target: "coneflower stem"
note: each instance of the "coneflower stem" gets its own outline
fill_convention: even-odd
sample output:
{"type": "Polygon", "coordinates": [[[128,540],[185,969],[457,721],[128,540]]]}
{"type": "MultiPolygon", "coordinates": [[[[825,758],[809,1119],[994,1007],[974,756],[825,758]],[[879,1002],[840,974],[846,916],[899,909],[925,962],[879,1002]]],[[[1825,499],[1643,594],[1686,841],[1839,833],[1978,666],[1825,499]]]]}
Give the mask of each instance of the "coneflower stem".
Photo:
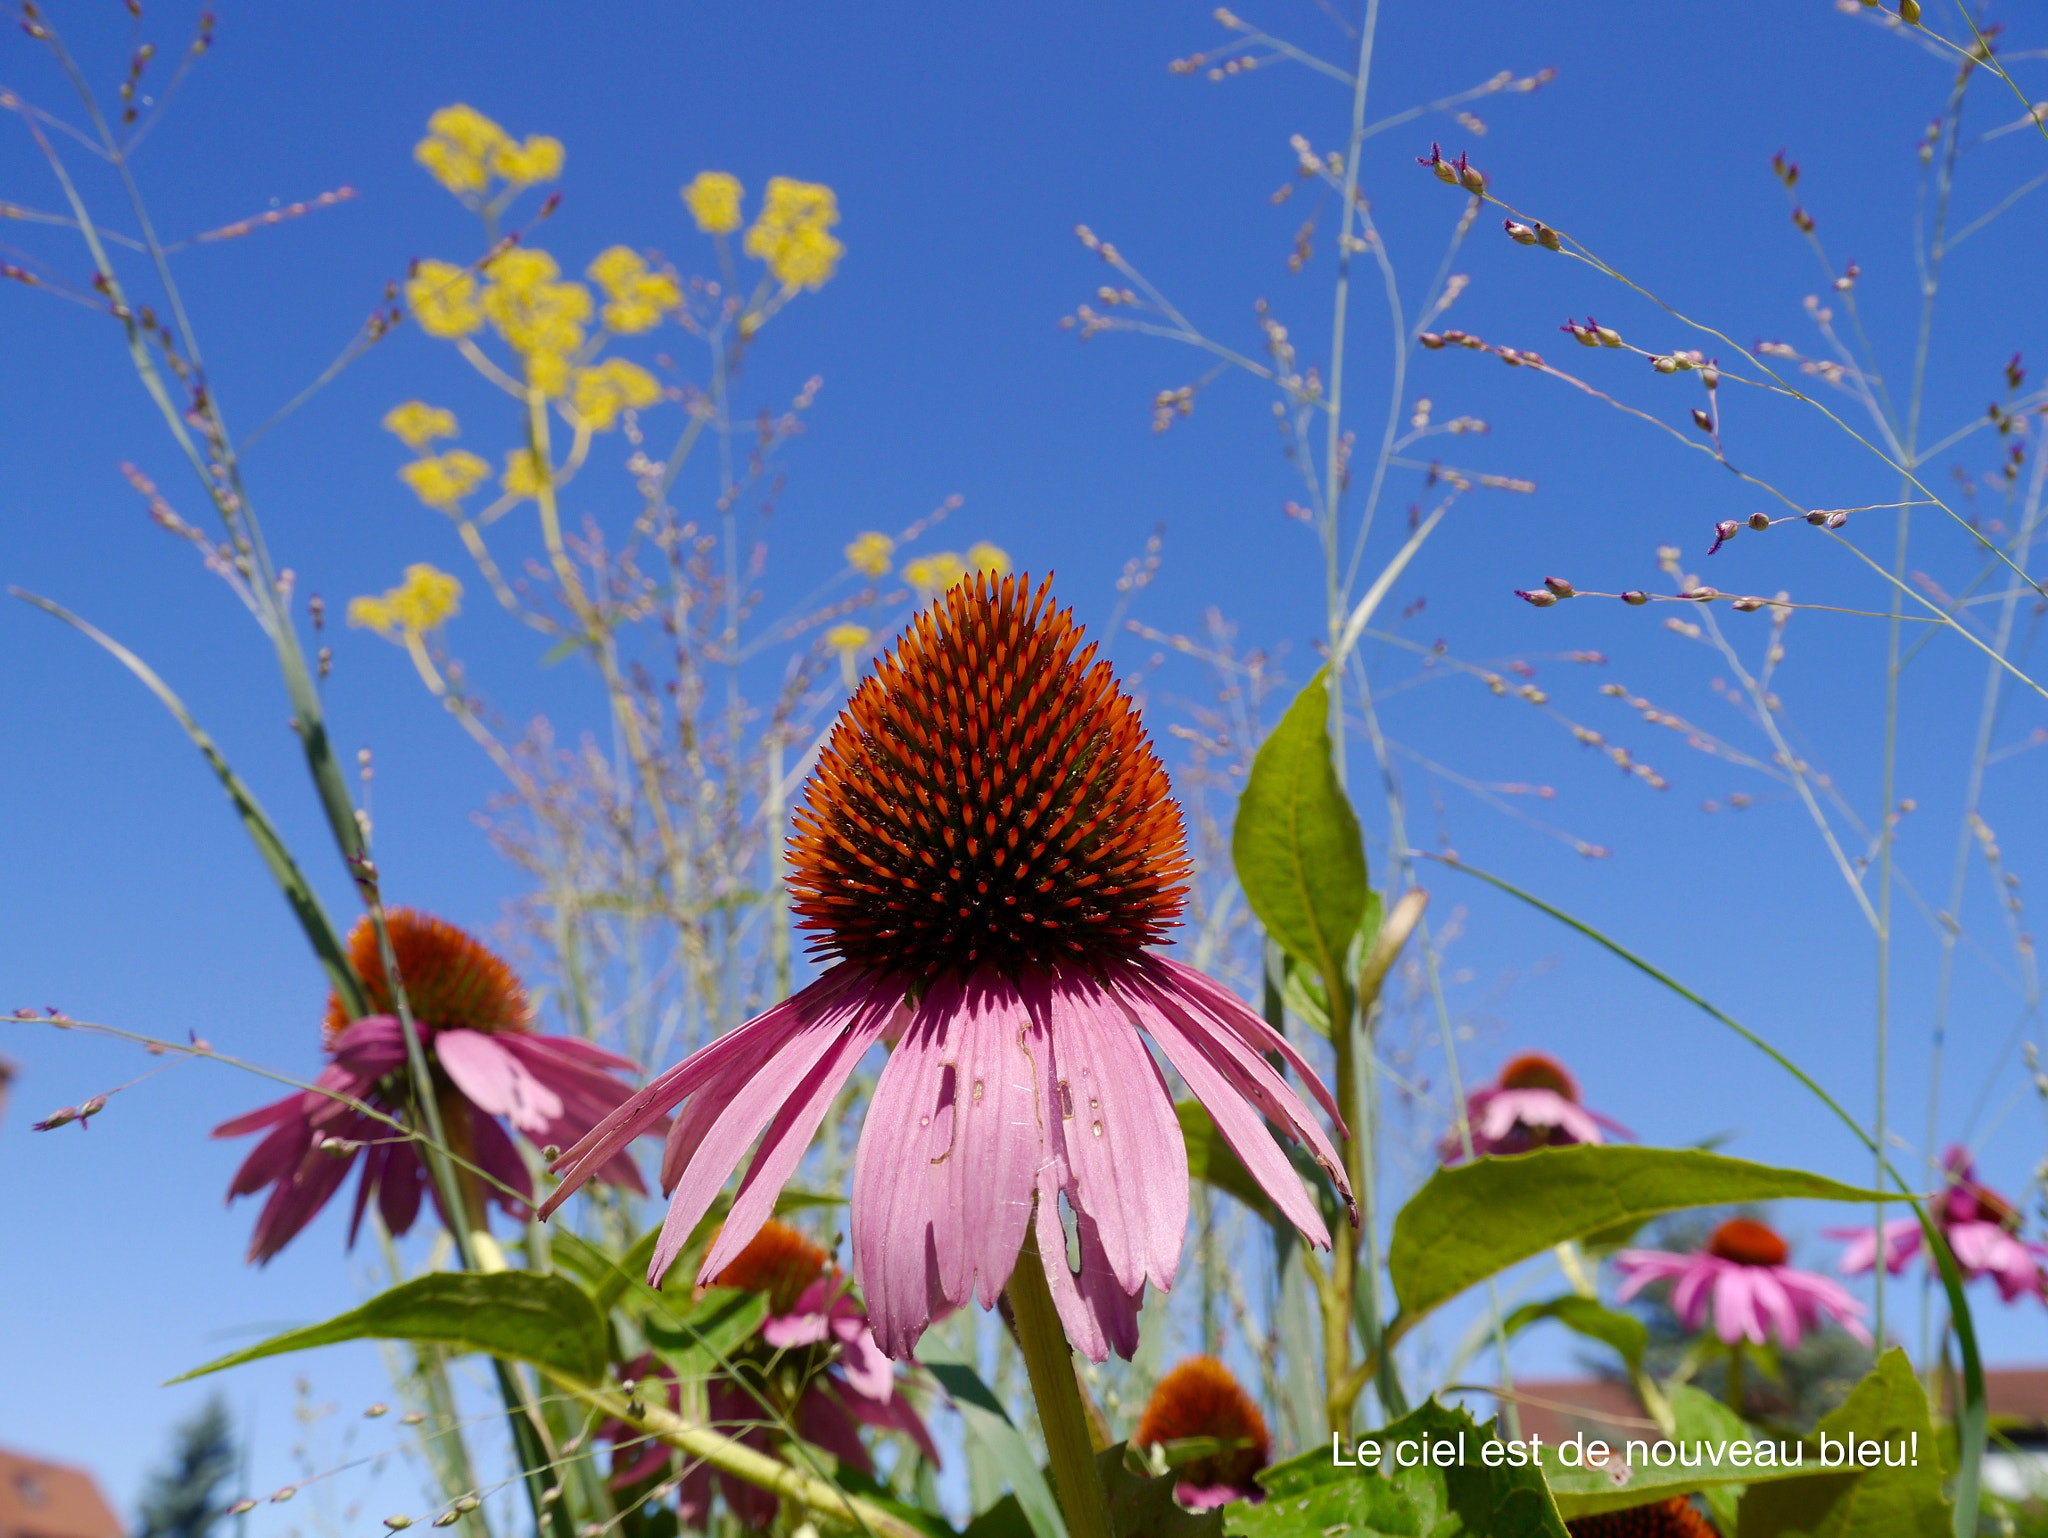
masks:
{"type": "Polygon", "coordinates": [[[1727,1375],[1725,1399],[1729,1407],[1739,1415],[1743,1413],[1745,1394],[1745,1366],[1743,1343],[1738,1340],[1730,1349],[1730,1357],[1727,1375]]]}
{"type": "Polygon", "coordinates": [[[1048,1451],[1055,1488],[1071,1538],[1111,1538],[1105,1495],[1097,1469],[1087,1418],[1074,1372],[1072,1350],[1054,1304],[1039,1255],[1035,1221],[1029,1228],[1006,1292],[1018,1342],[1023,1353],[1048,1451]]]}

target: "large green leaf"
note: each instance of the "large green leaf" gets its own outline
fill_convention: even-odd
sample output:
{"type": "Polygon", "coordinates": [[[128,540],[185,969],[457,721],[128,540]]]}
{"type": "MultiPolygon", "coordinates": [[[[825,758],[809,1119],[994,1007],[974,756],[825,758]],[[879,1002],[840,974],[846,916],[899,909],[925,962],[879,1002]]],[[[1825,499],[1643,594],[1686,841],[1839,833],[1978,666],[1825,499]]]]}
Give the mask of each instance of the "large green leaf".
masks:
{"type": "Polygon", "coordinates": [[[1389,1253],[1389,1268],[1400,1310],[1394,1333],[1411,1328],[1423,1315],[1487,1277],[1558,1244],[1620,1224],[1684,1208],[1794,1198],[1871,1202],[1874,1194],[1808,1172],[1775,1168],[1699,1151],[1599,1145],[1553,1147],[1510,1157],[1487,1157],[1437,1170],[1396,1216],[1389,1253]]]}
{"type": "Polygon", "coordinates": [[[1177,1475],[1152,1476],[1129,1450],[1127,1443],[1118,1443],[1096,1454],[1097,1470],[1103,1484],[1111,1529],[1120,1538],[1220,1538],[1222,1531],[1221,1513],[1217,1510],[1195,1513],[1182,1508],[1173,1498],[1177,1475]]]}
{"type": "MultiPolygon", "coordinates": [[[[711,1287],[692,1305],[676,1309],[681,1315],[675,1328],[668,1328],[651,1316],[640,1321],[643,1331],[664,1361],[685,1381],[709,1375],[759,1329],[768,1315],[769,1299],[765,1293],[730,1287],[711,1287]]],[[[680,1300],[669,1298],[672,1308],[680,1300]]]]}
{"type": "Polygon", "coordinates": [[[171,1381],[178,1382],[269,1356],[358,1339],[404,1340],[436,1343],[457,1352],[480,1352],[502,1359],[524,1361],[576,1383],[599,1384],[607,1373],[607,1338],[602,1318],[590,1297],[566,1277],[519,1271],[434,1273],[395,1286],[354,1310],[318,1325],[292,1331],[202,1366],[171,1381]]]}
{"type": "Polygon", "coordinates": [[[1249,903],[1267,931],[1297,963],[1314,971],[1332,994],[1347,990],[1346,959],[1364,915],[1369,893],[1365,852],[1359,824],[1337,774],[1326,724],[1330,701],[1324,672],[1319,672],[1298,696],[1259,749],[1238,806],[1232,844],[1234,866],[1249,903]]]}
{"type": "Polygon", "coordinates": [[[929,1335],[921,1350],[920,1361],[946,1391],[963,1420],[969,1459],[1010,1487],[1011,1494],[995,1504],[968,1529],[979,1538],[1018,1531],[1016,1521],[1034,1538],[1067,1538],[1067,1529],[1049,1484],[1027,1440],[1010,1419],[1000,1400],[980,1377],[973,1364],[929,1335]],[[1013,1502],[1016,1518],[1008,1515],[1013,1502]]]}
{"type": "Polygon", "coordinates": [[[1635,1317],[1606,1308],[1593,1299],[1570,1293],[1548,1300],[1526,1304],[1510,1313],[1504,1322],[1504,1332],[1511,1337],[1531,1324],[1552,1319],[1582,1336],[1605,1344],[1616,1350],[1632,1370],[1638,1369],[1648,1341],[1647,1327],[1635,1317]]]}
{"type": "Polygon", "coordinates": [[[1269,1496],[1262,1504],[1234,1503],[1224,1509],[1224,1531],[1236,1538],[1295,1538],[1323,1534],[1369,1538],[1568,1538],[1541,1473],[1534,1466],[1510,1467],[1504,1448],[1497,1467],[1486,1464],[1485,1445],[1498,1441],[1492,1422],[1481,1428],[1465,1410],[1446,1407],[1432,1400],[1389,1426],[1358,1439],[1342,1450],[1346,1463],[1337,1463],[1332,1447],[1318,1447],[1258,1475],[1269,1496]],[[1398,1467],[1397,1458],[1418,1458],[1417,1448],[1449,1444],[1463,1454],[1448,1466],[1398,1467]],[[1360,1442],[1378,1443],[1380,1470],[1354,1462],[1360,1442]]]}
{"type": "Polygon", "coordinates": [[[1554,1448],[1545,1448],[1542,1465],[1558,1507],[1566,1520],[1697,1493],[1704,1495],[1724,1532],[1734,1532],[1733,1505],[1746,1487],[1772,1481],[1824,1478],[1811,1450],[1797,1441],[1760,1437],[1732,1410],[1687,1384],[1670,1390],[1677,1436],[1669,1440],[1653,1429],[1621,1427],[1602,1434],[1611,1455],[1606,1468],[1567,1465],[1554,1448]],[[1627,1466],[1628,1478],[1618,1483],[1612,1471],[1627,1466]]]}
{"type": "Polygon", "coordinates": [[[1903,1466],[1880,1465],[1804,1481],[1753,1485],[1739,1507],[1738,1538],[1778,1538],[1798,1533],[1803,1538],[1944,1538],[1951,1530],[1954,1510],[1942,1495],[1943,1474],[1925,1395],[1902,1349],[1888,1350],[1841,1407],[1820,1420],[1807,1459],[1833,1446],[1873,1443],[1909,1461],[1903,1466]]]}

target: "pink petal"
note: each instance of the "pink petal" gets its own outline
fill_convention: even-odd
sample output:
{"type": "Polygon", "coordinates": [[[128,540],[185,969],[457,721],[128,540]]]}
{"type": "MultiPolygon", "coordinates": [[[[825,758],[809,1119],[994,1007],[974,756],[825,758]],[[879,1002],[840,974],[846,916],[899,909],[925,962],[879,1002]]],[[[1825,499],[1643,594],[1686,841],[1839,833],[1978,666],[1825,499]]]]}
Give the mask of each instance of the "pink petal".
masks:
{"type": "Polygon", "coordinates": [[[1080,1272],[1070,1270],[1066,1260],[1066,1240],[1058,1208],[1060,1170],[1051,1163],[1039,1174],[1036,1225],[1040,1261],[1057,1311],[1072,1346],[1096,1363],[1105,1360],[1112,1349],[1128,1359],[1137,1345],[1137,1301],[1123,1292],[1109,1267],[1092,1220],[1075,1210],[1080,1252],[1080,1272]]]}
{"type": "Polygon", "coordinates": [[[1164,1079],[1135,1029],[1091,981],[1079,977],[1062,980],[1052,992],[1053,1043],[1065,1148],[1076,1186],[1076,1206],[1095,1220],[1111,1270],[1126,1293],[1134,1292],[1148,1279],[1163,1289],[1171,1288],[1185,1238],[1188,1210],[1188,1166],[1183,1136],[1164,1079]]]}
{"type": "Polygon", "coordinates": [[[1743,1338],[1761,1346],[1766,1340],[1763,1323],[1757,1311],[1754,1290],[1755,1277],[1761,1273],[1755,1268],[1730,1263],[1719,1267],[1713,1281],[1713,1312],[1717,1333],[1724,1343],[1732,1345],[1743,1338]]]}
{"type": "Polygon", "coordinates": [[[387,1147],[378,1185],[378,1205],[387,1229],[393,1236],[408,1233],[418,1215],[427,1184],[425,1170],[414,1145],[407,1143],[395,1143],[387,1147]]]}
{"type": "MultiPolygon", "coordinates": [[[[776,1117],[794,1093],[803,1091],[814,1066],[844,1040],[846,1027],[861,1008],[861,1001],[836,998],[833,1005],[792,1033],[731,1093],[678,1183],[665,1218],[648,1273],[648,1284],[655,1287],[748,1149],[772,1118],[787,1131],[787,1122],[776,1117]]],[[[722,1250],[727,1261],[738,1250],[726,1243],[738,1234],[741,1248],[764,1221],[779,1184],[757,1200],[761,1212],[748,1230],[740,1206],[753,1181],[751,1172],[717,1243],[708,1254],[698,1282],[708,1283],[722,1250]]],[[[843,1064],[850,1074],[852,1061],[843,1064]]]]}
{"type": "Polygon", "coordinates": [[[1779,1278],[1790,1273],[1784,1269],[1752,1267],[1751,1287],[1753,1300],[1764,1323],[1775,1326],[1778,1343],[1788,1349],[1795,1348],[1802,1338],[1802,1322],[1799,1308],[1779,1278]]]}
{"type": "Polygon", "coordinates": [[[805,1030],[813,1013],[828,1008],[859,974],[843,964],[830,970],[803,990],[708,1045],[644,1086],[553,1164],[563,1181],[541,1206],[539,1216],[546,1219],[583,1183],[641,1134],[660,1124],[667,1112],[735,1062],[761,1062],[772,1056],[790,1037],[805,1030]]]}
{"type": "Polygon", "coordinates": [[[1671,1300],[1673,1308],[1688,1331],[1698,1329],[1706,1316],[1719,1264],[1707,1257],[1695,1257],[1694,1262],[1681,1273],[1674,1287],[1671,1300]]]}
{"type": "MultiPolygon", "coordinates": [[[[744,1249],[772,1214],[775,1200],[797,1168],[835,1098],[891,1017],[898,999],[887,989],[865,1003],[824,1043],[826,1049],[780,1106],[738,1188],[716,1241],[711,1245],[698,1279],[707,1283],[744,1249]]],[[[687,1180],[678,1189],[676,1200],[680,1203],[687,1180]]],[[[719,1137],[715,1127],[706,1144],[719,1137]]]]}
{"type": "Polygon", "coordinates": [[[439,1032],[434,1043],[436,1059],[455,1085],[472,1103],[494,1116],[507,1116],[520,1131],[539,1132],[563,1110],[560,1097],[534,1077],[523,1061],[488,1034],[465,1029],[450,1029],[439,1032]]]}
{"type": "Polygon", "coordinates": [[[472,1162],[501,1184],[481,1186],[486,1202],[494,1203],[516,1220],[525,1221],[529,1214],[532,1191],[531,1174],[508,1135],[494,1118],[469,1109],[472,1162]],[[511,1187],[519,1196],[509,1195],[500,1187],[511,1187]]]}
{"type": "Polygon", "coordinates": [[[393,1015],[365,1016],[349,1024],[334,1040],[330,1048],[330,1058],[333,1063],[366,1082],[373,1082],[405,1064],[407,1053],[398,1019],[393,1015]]]}
{"type": "Polygon", "coordinates": [[[1259,1051],[1247,1046],[1230,1024],[1192,1006],[1192,1002],[1141,980],[1138,987],[1126,987],[1127,976],[1111,978],[1128,1004],[1133,1005],[1136,1021],[1149,1030],[1161,1015],[1172,1016],[1244,1098],[1282,1128],[1305,1143],[1350,1210],[1354,1226],[1358,1220],[1356,1204],[1335,1146],[1305,1105],[1286,1085],[1259,1051]]]}
{"type": "Polygon", "coordinates": [[[299,1111],[302,1092],[294,1090],[290,1095],[223,1123],[213,1129],[210,1136],[219,1139],[239,1137],[277,1123],[299,1111]]]}
{"type": "Polygon", "coordinates": [[[1219,1133],[1267,1195],[1313,1246],[1329,1248],[1329,1233],[1299,1177],[1260,1118],[1225,1074],[1213,1064],[1199,1043],[1170,1011],[1154,1010],[1141,1017],[1142,1024],[1211,1117],[1219,1133]]]}
{"type": "Polygon", "coordinates": [[[754,1064],[745,1060],[734,1060],[695,1091],[677,1114],[665,1138],[659,1178],[664,1194],[671,1192],[733,1092],[754,1070],[754,1064]]]}
{"type": "Polygon", "coordinates": [[[901,1433],[910,1438],[925,1458],[936,1468],[942,1461],[928,1429],[906,1396],[898,1394],[884,1401],[857,1395],[839,1395],[839,1405],[853,1418],[880,1431],[901,1433]]]}
{"type": "Polygon", "coordinates": [[[231,1182],[227,1200],[252,1193],[269,1185],[296,1169],[313,1142],[313,1133],[302,1117],[279,1126],[261,1141],[238,1169],[231,1182]]]}
{"type": "Polygon", "coordinates": [[[899,1360],[907,1356],[929,1321],[950,1301],[940,1279],[934,1222],[936,1183],[931,1175],[935,1141],[931,1120],[944,1079],[952,1070],[941,1041],[929,1023],[913,1023],[904,1033],[885,1064],[869,1104],[856,1153],[851,1218],[854,1276],[861,1287],[882,1351],[899,1360]]]}
{"type": "Polygon", "coordinates": [[[1167,956],[1148,955],[1141,958],[1141,964],[1161,967],[1183,986],[1178,993],[1192,993],[1201,999],[1209,1013],[1228,1028],[1257,1055],[1276,1051],[1311,1091],[1342,1137],[1350,1137],[1342,1113],[1332,1093],[1288,1039],[1234,993],[1199,971],[1167,956]]]}

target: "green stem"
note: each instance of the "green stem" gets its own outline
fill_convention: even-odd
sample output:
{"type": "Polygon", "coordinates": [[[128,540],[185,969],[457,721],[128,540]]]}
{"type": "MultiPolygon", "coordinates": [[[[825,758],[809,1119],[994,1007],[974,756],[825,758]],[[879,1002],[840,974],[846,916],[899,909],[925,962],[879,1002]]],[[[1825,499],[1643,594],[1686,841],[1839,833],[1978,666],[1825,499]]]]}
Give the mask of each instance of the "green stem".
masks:
{"type": "Polygon", "coordinates": [[[1054,1484],[1071,1538],[1111,1538],[1106,1501],[1073,1366],[1071,1347],[1056,1311],[1038,1251],[1035,1220],[1026,1237],[1006,1292],[1045,1438],[1054,1484]]]}
{"type": "Polygon", "coordinates": [[[1745,1398],[1745,1359],[1743,1343],[1739,1340],[1731,1346],[1726,1382],[1725,1397],[1726,1403],[1738,1416],[1742,1415],[1745,1398]]]}

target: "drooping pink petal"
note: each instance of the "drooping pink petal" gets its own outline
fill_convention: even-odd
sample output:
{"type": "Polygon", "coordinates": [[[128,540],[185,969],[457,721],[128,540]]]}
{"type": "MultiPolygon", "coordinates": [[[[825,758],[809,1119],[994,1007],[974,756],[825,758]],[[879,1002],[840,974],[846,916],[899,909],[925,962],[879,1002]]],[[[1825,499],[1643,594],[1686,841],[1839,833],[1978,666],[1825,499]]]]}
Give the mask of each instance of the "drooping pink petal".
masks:
{"type": "Polygon", "coordinates": [[[1766,1339],[1762,1323],[1755,1306],[1754,1283],[1759,1269],[1730,1263],[1717,1266],[1712,1285],[1714,1322],[1720,1339],[1729,1346],[1745,1339],[1757,1345],[1763,1345],[1766,1339]]]}
{"type": "Polygon", "coordinates": [[[1778,1343],[1788,1349],[1796,1347],[1803,1336],[1801,1312],[1781,1279],[1790,1273],[1785,1268],[1751,1267],[1750,1281],[1755,1308],[1768,1333],[1773,1326],[1778,1343]]]}
{"type": "Polygon", "coordinates": [[[946,1144],[937,1145],[931,1122],[945,1077],[953,1071],[939,1038],[913,1021],[892,1051],[873,1092],[856,1151],[851,1218],[854,1276],[861,1288],[881,1350],[897,1360],[906,1357],[933,1316],[951,1301],[941,1281],[936,1243],[934,1200],[939,1188],[931,1173],[934,1156],[952,1146],[948,1119],[946,1144]]]}
{"type": "Polygon", "coordinates": [[[1066,1150],[1077,1188],[1077,1203],[1096,1223],[1110,1267],[1125,1293],[1134,1293],[1147,1279],[1164,1290],[1171,1288],[1186,1235],[1188,1170],[1184,1139],[1164,1079],[1135,1028],[1090,979],[1064,978],[1052,991],[1052,1037],[1066,1150]]]}
{"type": "Polygon", "coordinates": [[[274,1182],[271,1193],[255,1224],[248,1260],[261,1264],[273,1257],[315,1217],[352,1170],[360,1150],[337,1155],[325,1148],[308,1148],[294,1169],[274,1182]]]}
{"type": "Polygon", "coordinates": [[[1107,1262],[1093,1221],[1075,1209],[1080,1265],[1078,1274],[1068,1266],[1066,1238],[1059,1211],[1061,1164],[1054,1163],[1041,1170],[1037,1188],[1036,1233],[1040,1260],[1054,1303],[1071,1345],[1094,1362],[1105,1361],[1112,1350],[1128,1359],[1137,1346],[1138,1302],[1123,1292],[1107,1262]]]}
{"type": "Polygon", "coordinates": [[[1838,1323],[1854,1338],[1867,1345],[1871,1343],[1871,1336],[1861,1323],[1864,1306],[1833,1280],[1813,1273],[1782,1267],[1776,1268],[1775,1275],[1801,1312],[1803,1322],[1817,1325],[1823,1314],[1838,1323]]]}
{"type": "Polygon", "coordinates": [[[406,1064],[407,1053],[398,1018],[387,1014],[361,1017],[351,1023],[335,1037],[330,1049],[330,1059],[333,1064],[366,1083],[372,1083],[406,1064]]]}
{"type": "Polygon", "coordinates": [[[852,1315],[835,1317],[832,1323],[832,1333],[839,1340],[841,1352],[840,1367],[851,1389],[860,1397],[878,1404],[886,1403],[894,1396],[895,1384],[893,1365],[880,1351],[863,1312],[855,1310],[852,1315]]]}
{"type": "Polygon", "coordinates": [[[847,1392],[838,1396],[840,1406],[855,1419],[880,1431],[903,1433],[916,1445],[921,1453],[935,1468],[941,1466],[942,1460],[925,1423],[905,1395],[896,1394],[885,1400],[847,1392]]]}
{"type": "MultiPolygon", "coordinates": [[[[886,990],[857,1005],[776,1112],[738,1188],[716,1241],[710,1246],[698,1281],[708,1283],[746,1247],[773,1213],[775,1200],[795,1171],[836,1097],[891,1017],[898,1001],[886,990]]],[[[683,1186],[679,1185],[676,1202],[684,1200],[683,1186]]]]}
{"type": "Polygon", "coordinates": [[[303,1092],[295,1090],[285,1097],[225,1122],[214,1128],[209,1136],[218,1139],[240,1137],[275,1124],[299,1112],[303,1092]]]}
{"type": "Polygon", "coordinates": [[[927,1032],[953,1067],[929,1109],[933,1119],[930,1162],[935,1245],[941,1283],[948,1302],[958,1307],[975,1295],[984,1307],[993,1307],[1013,1270],[1029,1221],[1034,1178],[1045,1157],[1053,1053],[1046,982],[1042,976],[1027,977],[1019,989],[992,975],[977,975],[961,985],[957,996],[937,985],[927,994],[903,1040],[927,1032]]]}
{"type": "MultiPolygon", "coordinates": [[[[863,999],[838,994],[830,1005],[788,1035],[752,1076],[734,1088],[679,1181],[663,1223],[648,1274],[649,1285],[655,1287],[746,1152],[793,1094],[801,1090],[815,1065],[845,1039],[845,1031],[862,1011],[863,999]]],[[[771,1190],[764,1201],[763,1219],[774,1194],[771,1190]]],[[[730,1221],[719,1240],[730,1237],[730,1221]]],[[[700,1274],[700,1284],[715,1272],[700,1274]]]]}
{"type": "Polygon", "coordinates": [[[1952,1224],[1945,1233],[1960,1268],[1969,1279],[1986,1273],[1993,1277],[2005,1302],[2010,1302],[2023,1295],[2038,1290],[2039,1270],[2033,1257],[2021,1242],[1995,1222],[1973,1221],[1952,1224]]]}
{"type": "MultiPolygon", "coordinates": [[[[406,1234],[417,1218],[428,1183],[425,1170],[415,1145],[409,1142],[396,1142],[387,1146],[378,1186],[378,1203],[387,1231],[394,1235],[406,1234]]],[[[438,1208],[439,1197],[436,1191],[435,1201],[438,1208]]]]}
{"type": "Polygon", "coordinates": [[[496,1204],[516,1221],[524,1221],[529,1214],[532,1192],[531,1173],[507,1134],[495,1119],[473,1108],[467,1111],[473,1159],[477,1166],[498,1183],[483,1185],[486,1200],[496,1204]],[[519,1195],[507,1194],[506,1186],[519,1195]]]}
{"type": "MultiPolygon", "coordinates": [[[[1285,1084],[1260,1052],[1246,1045],[1237,1033],[1194,1004],[1159,987],[1144,976],[1127,973],[1111,974],[1110,980],[1138,1022],[1150,1033],[1161,1019],[1171,1018],[1185,1039],[1195,1044],[1245,1101],[1306,1146],[1335,1187],[1357,1224],[1357,1206],[1335,1146],[1308,1108],[1285,1084]]],[[[1178,1071],[1182,1065],[1169,1049],[1168,1054],[1178,1071]]]]}
{"type": "Polygon", "coordinates": [[[1201,999],[1209,1013],[1234,1032],[1243,1043],[1258,1055],[1276,1051],[1303,1081],[1330,1118],[1339,1135],[1348,1139],[1349,1133],[1334,1094],[1285,1036],[1277,1031],[1236,994],[1194,968],[1162,955],[1145,955],[1139,964],[1161,968],[1181,984],[1182,990],[1201,999]]]}
{"type": "Polygon", "coordinates": [[[833,968],[799,992],[699,1050],[637,1091],[550,1166],[563,1177],[561,1183],[542,1205],[539,1216],[548,1218],[574,1191],[639,1136],[661,1123],[669,1111],[737,1061],[760,1063],[770,1059],[789,1038],[806,1030],[813,1015],[829,1008],[845,988],[859,979],[858,970],[843,965],[833,968]]]}
{"type": "Polygon", "coordinates": [[[1218,1132],[1266,1194],[1312,1245],[1329,1248],[1329,1233],[1298,1175],[1258,1115],[1170,1011],[1156,1009],[1140,1014],[1141,1023],[1212,1118],[1218,1132]]]}
{"type": "Polygon", "coordinates": [[[315,1139],[303,1116],[280,1124],[260,1142],[238,1169],[230,1184],[226,1200],[250,1194],[282,1178],[286,1178],[296,1169],[315,1139]]]}
{"type": "Polygon", "coordinates": [[[373,1141],[364,1149],[364,1162],[351,1212],[346,1244],[347,1249],[353,1250],[370,1197],[380,1182],[383,1168],[389,1153],[391,1145],[382,1141],[373,1141]]]}
{"type": "Polygon", "coordinates": [[[1614,1263],[1624,1278],[1616,1296],[1625,1303],[1652,1282],[1676,1278],[1696,1269],[1695,1262],[1697,1257],[1652,1250],[1625,1250],[1614,1256],[1614,1263]]]}
{"type": "Polygon", "coordinates": [[[671,1192],[734,1090],[755,1070],[750,1061],[735,1059],[695,1091],[677,1113],[665,1138],[658,1182],[665,1194],[671,1192]]]}
{"type": "MultiPolygon", "coordinates": [[[[1883,1228],[1884,1265],[1888,1274],[1899,1275],[1920,1250],[1924,1238],[1918,1219],[1887,1220],[1883,1228]]],[[[1856,1275],[1870,1271],[1875,1266],[1878,1247],[1878,1231],[1868,1227],[1849,1227],[1822,1230],[1824,1237],[1851,1241],[1837,1263],[1841,1274],[1856,1275]]]]}
{"type": "Polygon", "coordinates": [[[830,1453],[843,1464],[848,1464],[864,1473],[872,1473],[872,1458],[858,1435],[858,1422],[848,1402],[838,1393],[829,1374],[813,1380],[798,1401],[794,1418],[797,1431],[803,1440],[830,1453]]]}
{"type": "Polygon", "coordinates": [[[441,1030],[435,1038],[434,1051],[441,1068],[472,1103],[492,1115],[507,1117],[517,1129],[530,1134],[544,1132],[550,1120],[562,1114],[562,1099],[533,1075],[524,1062],[490,1034],[464,1029],[441,1030]]]}

